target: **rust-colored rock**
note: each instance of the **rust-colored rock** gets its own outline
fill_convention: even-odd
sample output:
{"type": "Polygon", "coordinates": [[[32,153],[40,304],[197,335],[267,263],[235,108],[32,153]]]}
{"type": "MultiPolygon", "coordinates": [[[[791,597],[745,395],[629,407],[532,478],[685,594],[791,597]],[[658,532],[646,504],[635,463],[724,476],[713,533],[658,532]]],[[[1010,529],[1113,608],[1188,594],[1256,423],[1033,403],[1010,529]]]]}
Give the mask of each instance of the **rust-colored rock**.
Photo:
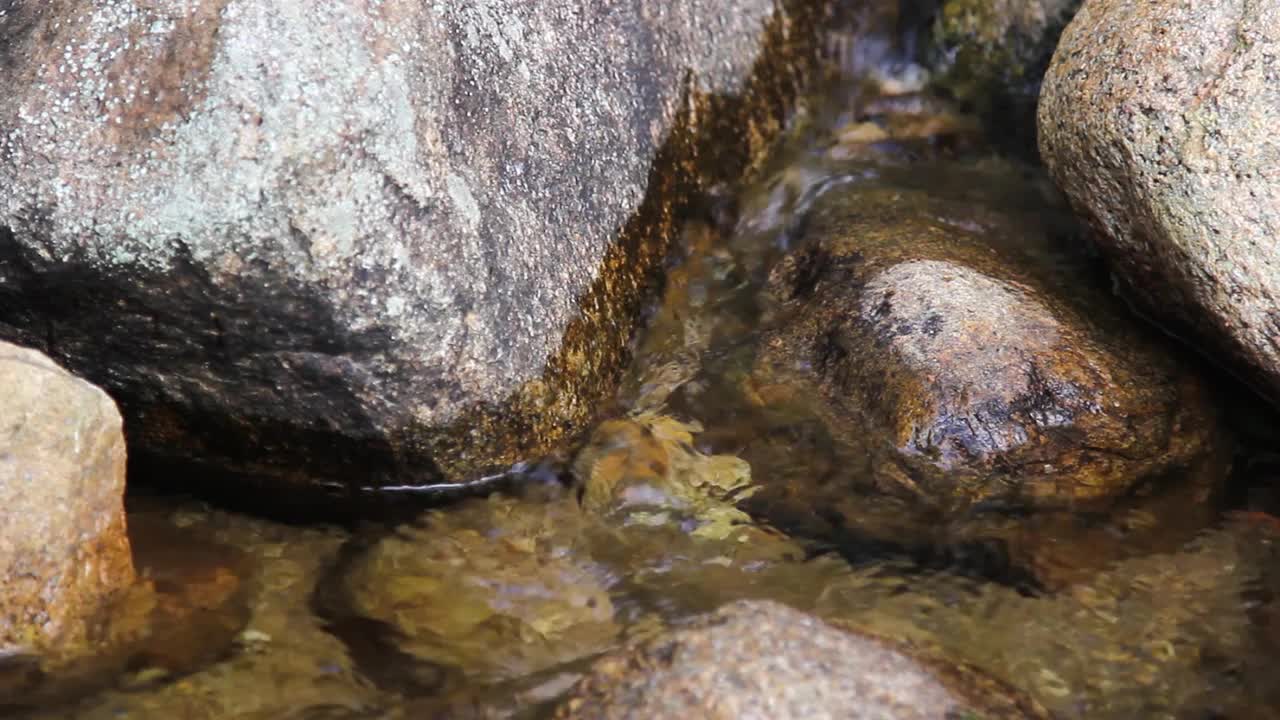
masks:
{"type": "Polygon", "coordinates": [[[756,378],[764,378],[760,390],[785,401],[787,395],[769,378],[781,378],[797,399],[809,397],[835,437],[863,450],[870,463],[860,478],[879,492],[946,513],[986,508],[1033,509],[1102,507],[1141,483],[1195,465],[1210,451],[1215,417],[1200,382],[1137,324],[1055,286],[1052,264],[1034,260],[1037,249],[1010,219],[906,189],[852,190],[832,193],[818,202],[808,225],[806,244],[775,269],[768,289],[783,322],[765,338],[756,378]]]}
{"type": "Polygon", "coordinates": [[[0,509],[0,648],[21,651],[54,651],[83,641],[89,634],[88,623],[118,591],[133,582],[134,574],[124,516],[125,449],[121,418],[112,400],[103,391],[67,373],[41,353],[0,342],[0,509]]]}

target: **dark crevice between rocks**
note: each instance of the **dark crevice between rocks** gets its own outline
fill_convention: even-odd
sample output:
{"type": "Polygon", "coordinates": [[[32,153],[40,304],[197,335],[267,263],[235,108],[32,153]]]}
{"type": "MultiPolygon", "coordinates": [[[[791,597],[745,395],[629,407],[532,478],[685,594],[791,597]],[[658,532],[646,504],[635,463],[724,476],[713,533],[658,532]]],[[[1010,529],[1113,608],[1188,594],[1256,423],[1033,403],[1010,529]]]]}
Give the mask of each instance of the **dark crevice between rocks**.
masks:
{"type": "MultiPolygon", "coordinates": [[[[243,293],[235,296],[214,286],[177,247],[184,272],[151,276],[140,271],[112,280],[78,269],[79,263],[53,264],[24,251],[9,228],[0,227],[0,307],[0,335],[44,352],[64,366],[109,390],[126,419],[130,486],[175,489],[269,511],[271,505],[306,515],[309,496],[280,491],[281,484],[303,488],[338,469],[366,483],[405,476],[384,438],[357,434],[369,424],[359,399],[353,396],[334,366],[348,357],[374,354],[388,342],[377,333],[343,336],[319,300],[287,285],[267,268],[255,269],[260,282],[245,283],[243,293]],[[266,395],[250,384],[221,383],[207,368],[209,362],[230,365],[243,375],[266,374],[269,365],[290,363],[295,385],[266,395]],[[158,351],[173,358],[172,371],[160,377],[133,373],[158,351]],[[89,309],[102,304],[118,305],[119,324],[102,329],[89,309]],[[302,426],[281,407],[309,406],[322,423],[302,426]],[[225,470],[229,465],[241,471],[232,478],[225,470]]],[[[424,477],[438,473],[427,458],[421,461],[424,477]]]]}

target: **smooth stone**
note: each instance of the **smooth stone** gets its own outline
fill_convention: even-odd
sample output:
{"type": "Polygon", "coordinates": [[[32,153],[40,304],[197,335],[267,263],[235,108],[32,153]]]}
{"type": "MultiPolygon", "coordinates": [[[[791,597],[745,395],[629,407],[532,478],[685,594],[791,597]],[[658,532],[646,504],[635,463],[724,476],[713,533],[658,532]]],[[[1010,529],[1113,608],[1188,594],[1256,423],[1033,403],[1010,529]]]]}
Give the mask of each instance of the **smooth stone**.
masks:
{"type": "Polygon", "coordinates": [[[974,705],[926,665],[876,639],[849,632],[781,604],[767,601],[738,601],[653,639],[633,644],[596,662],[589,673],[558,706],[555,717],[580,719],[697,717],[712,720],[855,718],[862,720],[903,720],[969,717],[1031,717],[1035,714],[1009,714],[974,705]]]}

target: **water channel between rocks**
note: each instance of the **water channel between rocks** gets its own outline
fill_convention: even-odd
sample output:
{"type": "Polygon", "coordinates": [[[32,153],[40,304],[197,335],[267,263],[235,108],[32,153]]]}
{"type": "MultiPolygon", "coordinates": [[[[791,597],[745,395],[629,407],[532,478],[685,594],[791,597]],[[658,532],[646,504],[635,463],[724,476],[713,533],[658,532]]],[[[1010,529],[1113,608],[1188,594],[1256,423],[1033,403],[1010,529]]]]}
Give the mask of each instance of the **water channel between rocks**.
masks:
{"type": "MultiPolygon", "coordinates": [[[[64,687],[7,658],[1,686],[29,693],[11,707],[27,718],[420,718],[543,717],[596,655],[742,597],[776,600],[892,642],[928,663],[968,669],[1058,718],[1280,718],[1280,693],[1271,682],[1280,655],[1280,526],[1236,489],[1266,462],[1237,452],[1231,486],[1226,485],[1232,453],[1216,410],[1179,377],[1212,375],[1185,350],[1131,322],[1065,208],[1038,169],[987,150],[972,122],[924,93],[844,89],[807,102],[766,167],[745,187],[711,197],[688,223],[620,394],[625,413],[598,426],[572,461],[547,462],[514,492],[464,501],[402,524],[370,522],[365,528],[288,525],[210,507],[194,500],[132,496],[129,523],[139,568],[154,581],[147,611],[169,602],[173,620],[104,668],[84,670],[82,698],[70,705],[40,695],[40,687],[64,687]],[[856,266],[878,251],[885,236],[919,254],[941,230],[969,237],[974,268],[1018,256],[1030,284],[1058,298],[1045,317],[1018,311],[1022,282],[951,271],[914,301],[907,273],[954,260],[944,242],[939,256],[914,255],[900,270],[893,313],[866,341],[904,352],[948,337],[963,295],[994,284],[996,297],[1010,297],[995,338],[1027,331],[1028,352],[1055,353],[1044,326],[1065,314],[1096,324],[1156,357],[1117,370],[1127,401],[1146,409],[1169,401],[1210,409],[1154,421],[1157,453],[1125,445],[1074,460],[1097,482],[1079,493],[1046,464],[1036,487],[1017,493],[971,478],[953,488],[907,462],[884,459],[872,431],[844,437],[830,429],[844,416],[818,386],[780,379],[863,351],[841,333],[789,314],[796,303],[820,314],[838,300],[813,288],[842,278],[871,296],[856,266]],[[805,252],[813,227],[850,227],[858,248],[805,252]],[[1135,487],[1103,497],[1113,469],[1145,478],[1135,487]],[[1173,390],[1129,399],[1130,387],[1159,375],[1173,390]],[[943,502],[916,503],[913,492],[946,495],[943,502]],[[809,363],[810,334],[825,342],[809,363]]],[[[834,373],[840,383],[882,378],[884,395],[899,392],[900,370],[870,362],[834,373]]],[[[1044,383],[1053,400],[1025,410],[1054,428],[1076,385],[1044,383]]],[[[965,316],[957,342],[983,333],[982,318],[965,316]]]]}

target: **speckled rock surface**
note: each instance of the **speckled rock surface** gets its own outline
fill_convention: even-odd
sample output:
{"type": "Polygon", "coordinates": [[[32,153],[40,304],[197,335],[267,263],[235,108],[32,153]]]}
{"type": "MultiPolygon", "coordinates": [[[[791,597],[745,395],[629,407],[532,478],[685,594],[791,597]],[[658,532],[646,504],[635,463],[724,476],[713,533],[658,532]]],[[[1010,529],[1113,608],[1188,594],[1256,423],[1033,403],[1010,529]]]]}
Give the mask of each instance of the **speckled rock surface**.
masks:
{"type": "Polygon", "coordinates": [[[966,717],[968,704],[925,667],[879,641],[845,632],[820,620],[777,603],[761,601],[739,601],[674,631],[601,659],[557,709],[557,718],[705,718],[709,720],[831,718],[857,718],[868,720],[948,719],[966,717]]]}
{"type": "Polygon", "coordinates": [[[1245,0],[1211,3],[1089,0],[1065,32],[1045,80],[1039,114],[1040,149],[1052,175],[1093,228],[1128,299],[1172,332],[1225,360],[1275,401],[1280,401],[1280,259],[1280,61],[1280,4],[1245,0]]]}
{"type": "Polygon", "coordinates": [[[112,400],[101,390],[65,372],[41,353],[0,342],[0,509],[0,654],[27,651],[58,653],[85,640],[96,615],[115,594],[133,581],[134,575],[124,516],[125,449],[120,416],[112,400]]]}
{"type": "Polygon", "coordinates": [[[946,518],[994,508],[1038,509],[1104,507],[1139,484],[1194,467],[1213,453],[1215,417],[1202,382],[1136,322],[1120,315],[1105,294],[1089,286],[1086,271],[1013,216],[903,187],[854,187],[821,196],[810,212],[800,246],[773,271],[767,291],[775,328],[765,334],[752,383],[765,408],[808,407],[848,451],[844,493],[856,486],[946,518]]]}
{"type": "MultiPolygon", "coordinates": [[[[643,289],[665,246],[665,232],[679,187],[654,162],[680,125],[698,131],[698,98],[749,95],[768,45],[780,58],[805,32],[798,14],[783,22],[773,1],[745,0],[728,12],[715,2],[537,3],[491,0],[455,4],[408,0],[276,3],[264,0],[0,2],[0,335],[36,346],[107,387],[121,400],[135,448],[279,481],[366,484],[462,479],[544,450],[580,426],[614,382],[643,289]]],[[[737,151],[760,143],[782,106],[769,97],[747,128],[720,138],[737,151]]]]}

